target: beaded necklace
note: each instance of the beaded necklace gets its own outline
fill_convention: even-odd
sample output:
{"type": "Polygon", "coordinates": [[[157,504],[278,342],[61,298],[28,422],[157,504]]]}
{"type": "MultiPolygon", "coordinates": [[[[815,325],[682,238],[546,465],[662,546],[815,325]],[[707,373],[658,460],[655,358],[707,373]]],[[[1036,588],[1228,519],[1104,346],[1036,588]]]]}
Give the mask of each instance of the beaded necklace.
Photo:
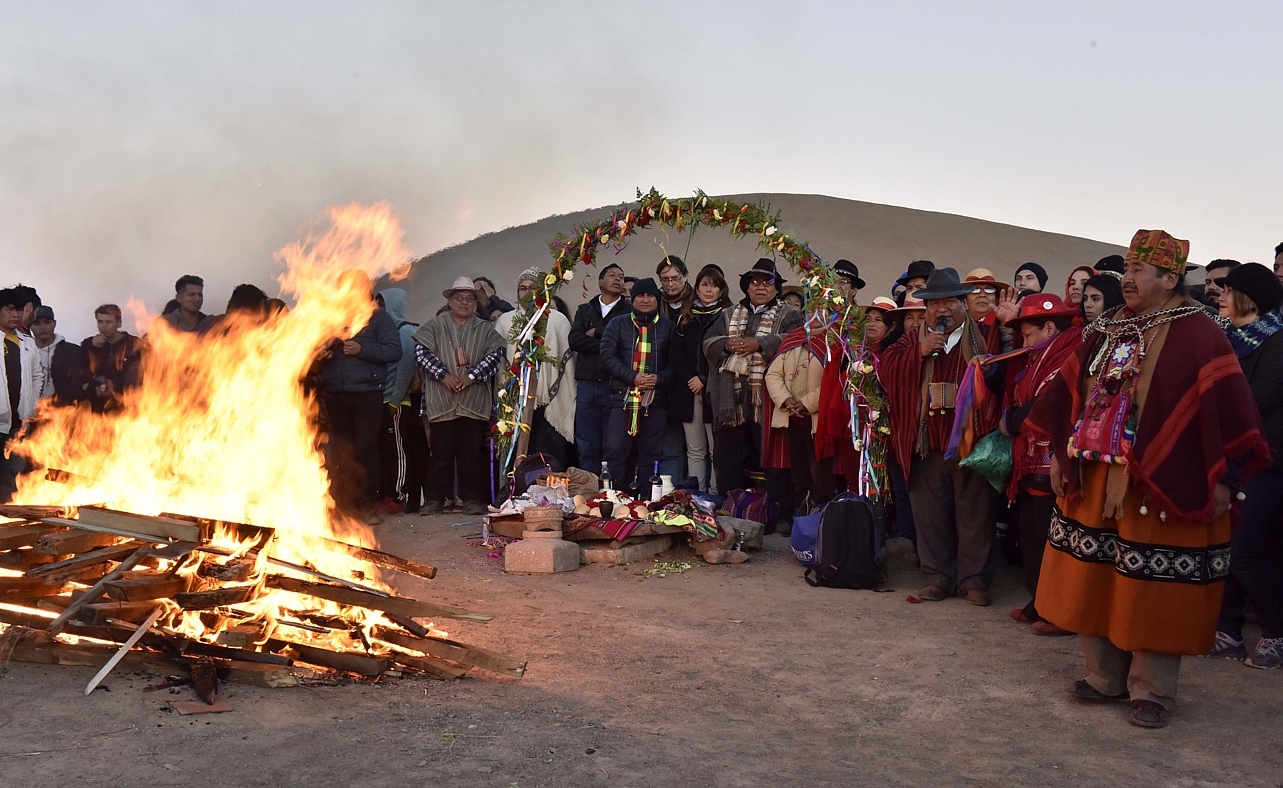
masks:
{"type": "Polygon", "coordinates": [[[1132,317],[1109,320],[1109,316],[1117,311],[1103,314],[1084,328],[1084,341],[1089,341],[1093,333],[1103,334],[1105,339],[1091,361],[1088,370],[1091,375],[1097,375],[1105,362],[1120,344],[1135,342],[1137,352],[1136,368],[1143,365],[1147,349],[1145,336],[1152,328],[1196,314],[1205,313],[1198,305],[1179,306],[1132,317]]]}

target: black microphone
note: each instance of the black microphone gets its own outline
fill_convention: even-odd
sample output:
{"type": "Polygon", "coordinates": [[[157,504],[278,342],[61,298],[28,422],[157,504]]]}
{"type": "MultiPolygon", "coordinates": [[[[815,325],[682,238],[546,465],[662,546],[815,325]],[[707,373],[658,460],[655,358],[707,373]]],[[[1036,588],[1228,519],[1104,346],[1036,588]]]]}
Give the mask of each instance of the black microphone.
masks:
{"type": "MultiPolygon", "coordinates": [[[[947,327],[948,321],[948,315],[943,315],[937,320],[936,329],[936,333],[943,334],[947,327]]],[[[931,358],[937,358],[941,353],[942,348],[937,348],[931,353],[931,358]]]]}

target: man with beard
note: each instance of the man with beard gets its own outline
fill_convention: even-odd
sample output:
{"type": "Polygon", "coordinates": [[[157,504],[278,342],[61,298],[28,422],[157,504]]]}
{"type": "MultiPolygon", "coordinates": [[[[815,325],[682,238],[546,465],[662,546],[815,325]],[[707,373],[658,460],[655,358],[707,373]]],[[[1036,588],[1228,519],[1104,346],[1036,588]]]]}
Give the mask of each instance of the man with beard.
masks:
{"type": "Polygon", "coordinates": [[[1212,314],[1219,314],[1220,297],[1223,289],[1215,280],[1225,277],[1233,270],[1242,265],[1239,261],[1230,259],[1216,259],[1208,263],[1205,270],[1205,274],[1203,302],[1209,307],[1212,314]]]}
{"type": "Polygon", "coordinates": [[[1269,451],[1248,383],[1225,335],[1199,305],[1187,301],[1183,284],[1190,244],[1159,230],[1139,230],[1130,244],[1122,283],[1125,308],[1087,326],[1084,343],[1039,398],[1024,425],[1051,446],[1050,482],[1057,498],[1037,593],[1039,616],[1066,630],[1079,633],[1088,676],[1071,687],[1071,698],[1088,703],[1131,702],[1130,723],[1151,729],[1166,726],[1176,695],[1181,656],[1203,654],[1212,647],[1226,577],[1229,573],[1230,509],[1240,485],[1268,462],[1269,451]]]}

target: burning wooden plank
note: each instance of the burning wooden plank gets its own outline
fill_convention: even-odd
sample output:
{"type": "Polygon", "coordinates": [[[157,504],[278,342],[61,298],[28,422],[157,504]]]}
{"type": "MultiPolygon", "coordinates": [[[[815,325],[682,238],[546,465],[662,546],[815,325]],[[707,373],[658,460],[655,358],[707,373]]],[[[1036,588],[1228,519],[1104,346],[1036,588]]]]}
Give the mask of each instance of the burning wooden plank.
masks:
{"type": "Polygon", "coordinates": [[[89,532],[76,530],[68,530],[45,534],[37,539],[33,546],[35,552],[45,555],[68,555],[81,553],[99,547],[115,545],[121,541],[120,537],[115,535],[89,532]]]}
{"type": "Polygon", "coordinates": [[[245,603],[256,598],[260,589],[254,585],[232,586],[193,592],[179,592],[174,595],[175,602],[185,610],[205,610],[245,603]]]}
{"type": "Polygon", "coordinates": [[[272,574],[267,577],[267,585],[270,587],[349,605],[387,612],[409,617],[447,618],[484,623],[491,621],[494,616],[402,597],[382,596],[341,586],[309,582],[281,575],[272,574]]]}
{"type": "Polygon", "coordinates": [[[370,677],[378,676],[388,669],[391,660],[386,657],[377,657],[348,652],[337,652],[310,645],[288,641],[271,640],[268,645],[275,648],[285,649],[283,653],[298,661],[327,668],[349,672],[370,677]]]}
{"type": "Polygon", "coordinates": [[[34,600],[44,596],[57,593],[59,589],[51,587],[40,580],[26,577],[0,577],[0,601],[8,602],[34,600]]]}
{"type": "Polygon", "coordinates": [[[90,530],[95,528],[107,533],[130,536],[141,534],[166,540],[199,542],[203,536],[199,525],[172,518],[160,517],[151,517],[97,507],[79,507],[76,521],[69,521],[72,527],[83,528],[90,530]]]}
{"type": "Polygon", "coordinates": [[[450,660],[468,666],[473,666],[504,675],[521,678],[524,674],[528,663],[515,661],[498,654],[452,641],[434,638],[419,638],[405,635],[384,627],[375,627],[372,633],[374,638],[407,649],[440,659],[450,660]]]}
{"type": "Polygon", "coordinates": [[[27,576],[40,579],[47,583],[56,584],[73,577],[85,569],[107,562],[120,561],[145,545],[134,542],[91,550],[64,560],[41,565],[27,570],[27,576]]]}
{"type": "Polygon", "coordinates": [[[326,539],[325,543],[329,546],[350,556],[374,565],[399,571],[427,579],[433,579],[436,574],[436,568],[432,566],[369,548],[362,547],[331,539],[326,539]]]}
{"type": "Polygon", "coordinates": [[[179,593],[186,591],[190,584],[189,579],[167,573],[142,573],[129,577],[123,577],[107,582],[103,588],[105,595],[114,600],[135,602],[168,598],[172,598],[179,593]]]}
{"type": "Polygon", "coordinates": [[[18,525],[0,529],[0,550],[13,550],[34,545],[41,538],[62,529],[53,526],[44,524],[34,525],[18,525]]]}
{"type": "Polygon", "coordinates": [[[105,584],[121,576],[149,554],[149,549],[145,547],[139,549],[123,560],[120,564],[91,587],[74,599],[62,613],[48,625],[48,632],[55,635],[68,620],[78,612],[80,608],[97,601],[101,597],[105,584]]]}

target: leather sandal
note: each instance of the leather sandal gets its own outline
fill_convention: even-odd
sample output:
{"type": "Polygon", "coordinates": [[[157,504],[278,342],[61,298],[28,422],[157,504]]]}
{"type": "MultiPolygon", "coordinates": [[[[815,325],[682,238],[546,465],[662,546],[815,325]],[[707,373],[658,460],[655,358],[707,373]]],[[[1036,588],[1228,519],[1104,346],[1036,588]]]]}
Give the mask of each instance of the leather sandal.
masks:
{"type": "Polygon", "coordinates": [[[1156,702],[1145,700],[1132,700],[1131,705],[1132,709],[1129,718],[1131,724],[1141,727],[1154,729],[1165,727],[1169,724],[1169,712],[1165,707],[1156,702]]]}
{"type": "Polygon", "coordinates": [[[1076,633],[1058,627],[1050,622],[1044,621],[1038,621],[1031,624],[1031,629],[1036,635],[1046,637],[1057,637],[1070,636],[1076,633]]]}
{"type": "Polygon", "coordinates": [[[972,588],[965,591],[964,596],[965,600],[970,604],[977,606],[989,606],[991,603],[991,598],[989,592],[982,588],[972,588]]]}
{"type": "Polygon", "coordinates": [[[1069,691],[1070,697],[1081,702],[1094,703],[1129,702],[1129,696],[1126,692],[1119,695],[1107,695],[1098,691],[1085,680],[1077,680],[1069,691]]]}

